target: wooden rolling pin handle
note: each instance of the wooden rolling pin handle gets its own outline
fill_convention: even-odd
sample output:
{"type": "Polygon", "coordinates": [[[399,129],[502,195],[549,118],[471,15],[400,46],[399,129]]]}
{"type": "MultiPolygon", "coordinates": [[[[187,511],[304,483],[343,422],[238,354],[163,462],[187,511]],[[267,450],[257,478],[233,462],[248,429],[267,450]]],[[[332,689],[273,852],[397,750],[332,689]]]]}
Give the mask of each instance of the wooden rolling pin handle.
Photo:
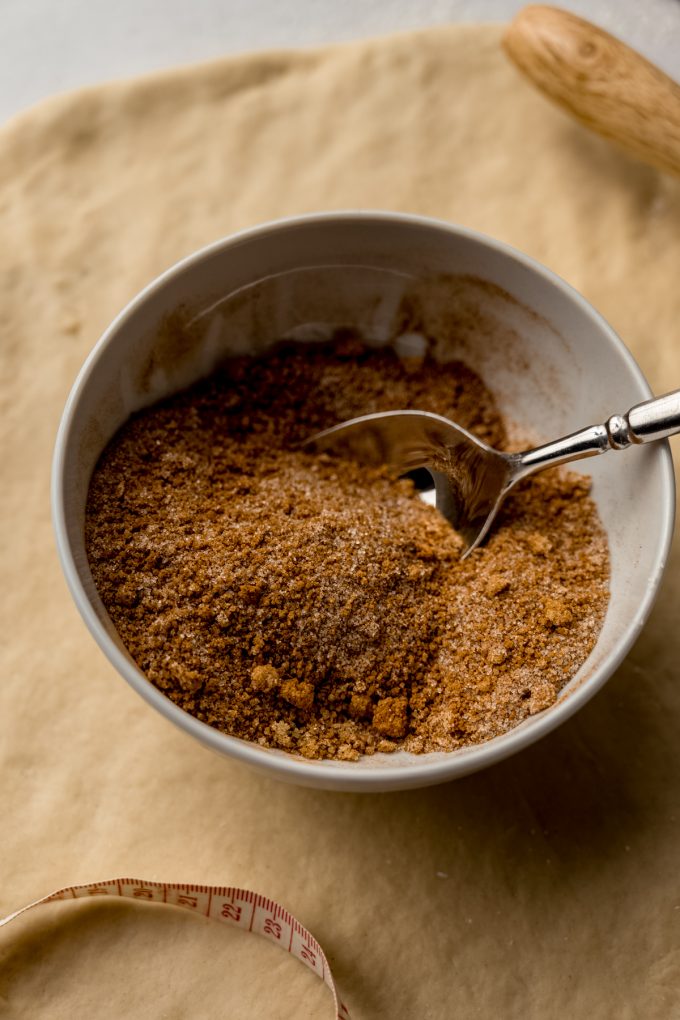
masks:
{"type": "Polygon", "coordinates": [[[637,52],[606,32],[586,21],[558,8],[532,5],[521,10],[505,31],[503,42],[505,51],[520,70],[541,90],[591,128],[658,168],[680,175],[680,86],[637,52]]]}

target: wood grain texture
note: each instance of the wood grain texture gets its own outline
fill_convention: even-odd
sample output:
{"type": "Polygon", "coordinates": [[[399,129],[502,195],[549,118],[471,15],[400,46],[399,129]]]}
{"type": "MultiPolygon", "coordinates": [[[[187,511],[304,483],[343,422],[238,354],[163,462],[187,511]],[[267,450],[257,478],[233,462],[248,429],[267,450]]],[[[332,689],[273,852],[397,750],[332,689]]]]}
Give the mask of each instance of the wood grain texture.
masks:
{"type": "Polygon", "coordinates": [[[589,127],[657,168],[680,175],[680,86],[638,53],[613,36],[579,17],[554,7],[533,5],[523,9],[509,25],[503,37],[503,48],[522,73],[547,95],[589,127]]]}

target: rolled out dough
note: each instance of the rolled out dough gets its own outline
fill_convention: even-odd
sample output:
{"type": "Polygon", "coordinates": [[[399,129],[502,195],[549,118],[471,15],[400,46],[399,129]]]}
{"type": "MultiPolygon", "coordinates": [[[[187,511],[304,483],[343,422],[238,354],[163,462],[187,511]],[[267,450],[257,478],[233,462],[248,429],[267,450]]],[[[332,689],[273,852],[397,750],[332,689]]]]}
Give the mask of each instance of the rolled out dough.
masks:
{"type": "MultiPolygon", "coordinates": [[[[577,286],[618,329],[658,391],[680,385],[680,183],[632,160],[568,119],[521,80],[500,52],[498,27],[458,26],[311,52],[254,55],[97,88],[44,102],[0,130],[0,245],[2,605],[0,914],[60,886],[120,875],[246,886],[288,905],[323,943],[355,1020],[398,1018],[537,1020],[665,1019],[678,1014],[680,994],[680,627],[680,560],[675,552],[657,608],[633,652],[603,692],[571,722],[537,746],[484,773],[438,788],[393,795],[339,795],[277,785],[207,752],[153,713],[114,673],[82,625],[61,578],[50,528],[48,494],[50,457],[58,420],[74,376],[103,327],[140,287],[178,258],[228,232],[277,216],[319,209],[374,207],[430,214],[481,229],[533,254],[577,286]]],[[[272,1016],[282,1020],[331,1015],[330,997],[303,968],[270,945],[172,911],[95,903],[51,907],[0,932],[0,1005],[6,1018],[272,1016]]]]}

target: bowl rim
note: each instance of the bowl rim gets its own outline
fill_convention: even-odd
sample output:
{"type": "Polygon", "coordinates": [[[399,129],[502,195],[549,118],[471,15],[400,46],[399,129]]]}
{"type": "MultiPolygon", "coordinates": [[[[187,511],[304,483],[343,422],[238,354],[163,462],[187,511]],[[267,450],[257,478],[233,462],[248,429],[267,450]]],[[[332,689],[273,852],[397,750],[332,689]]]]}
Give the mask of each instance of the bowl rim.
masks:
{"type": "Polygon", "coordinates": [[[485,246],[523,266],[544,282],[562,291],[591,321],[625,363],[647,399],[654,395],[631,352],[602,315],[573,287],[552,270],[512,246],[473,229],[428,216],[380,210],[354,210],[350,209],[285,217],[243,229],[211,243],[181,259],[147,284],[114,318],[89,353],[74,382],[62,413],[54,448],[51,477],[51,509],[58,554],[67,585],[87,628],[118,673],[150,704],[174,724],[214,750],[279,779],[301,785],[338,790],[364,792],[413,788],[445,782],[496,763],[536,742],[571,717],[600,690],[631,649],[651,611],[668,558],[675,517],[675,479],[668,440],[655,443],[662,472],[663,495],[654,566],[645,591],[619,642],[574,690],[541,713],[496,738],[430,759],[427,755],[411,764],[352,768],[353,763],[330,760],[309,760],[286,753],[272,754],[271,750],[218,731],[187,713],[159,691],[119,649],[101,624],[81,579],[68,534],[65,506],[68,441],[81,397],[101,355],[137,310],[167,283],[222,250],[279,232],[317,224],[332,226],[352,222],[403,225],[448,233],[485,246]]]}

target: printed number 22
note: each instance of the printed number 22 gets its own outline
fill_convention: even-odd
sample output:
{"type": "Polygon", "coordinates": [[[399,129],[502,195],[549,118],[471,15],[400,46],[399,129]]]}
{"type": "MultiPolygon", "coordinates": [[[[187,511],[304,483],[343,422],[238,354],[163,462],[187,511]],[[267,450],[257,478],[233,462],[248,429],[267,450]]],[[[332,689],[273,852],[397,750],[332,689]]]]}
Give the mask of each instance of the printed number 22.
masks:
{"type": "Polygon", "coordinates": [[[229,903],[225,903],[222,908],[222,916],[225,918],[231,919],[237,922],[240,920],[241,914],[241,908],[229,903]]]}

